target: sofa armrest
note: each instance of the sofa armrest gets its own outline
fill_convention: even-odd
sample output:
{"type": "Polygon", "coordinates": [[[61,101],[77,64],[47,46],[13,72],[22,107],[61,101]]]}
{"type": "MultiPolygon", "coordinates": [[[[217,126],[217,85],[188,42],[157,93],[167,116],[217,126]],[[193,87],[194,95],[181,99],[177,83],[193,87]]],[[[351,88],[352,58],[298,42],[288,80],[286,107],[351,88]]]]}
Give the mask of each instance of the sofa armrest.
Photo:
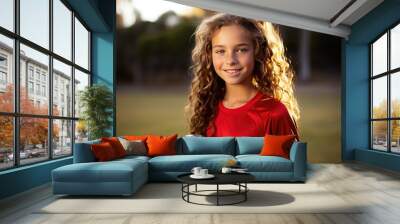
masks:
{"type": "Polygon", "coordinates": [[[91,145],[100,143],[100,140],[95,140],[93,141],[84,142],[80,143],[76,143],[74,144],[73,163],[78,163],[95,162],[96,160],[91,150],[91,145]]]}
{"type": "Polygon", "coordinates": [[[305,181],[306,177],[307,165],[307,143],[303,142],[294,142],[291,147],[290,154],[290,159],[293,163],[294,168],[293,166],[294,180],[297,181],[305,181]]]}

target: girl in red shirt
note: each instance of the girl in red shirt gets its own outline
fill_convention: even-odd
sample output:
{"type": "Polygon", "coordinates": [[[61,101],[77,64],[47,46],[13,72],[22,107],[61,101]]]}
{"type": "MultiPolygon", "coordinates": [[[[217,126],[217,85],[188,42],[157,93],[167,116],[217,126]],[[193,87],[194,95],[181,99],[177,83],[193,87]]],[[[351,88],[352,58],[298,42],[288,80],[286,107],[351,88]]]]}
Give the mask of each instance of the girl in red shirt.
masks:
{"type": "Polygon", "coordinates": [[[258,21],[227,14],[218,14],[202,21],[195,33],[195,46],[192,52],[192,68],[193,77],[189,99],[189,103],[186,108],[188,114],[191,134],[210,136],[246,136],[285,135],[294,134],[298,138],[295,120],[299,120],[299,112],[298,105],[293,92],[293,73],[288,60],[285,56],[285,50],[280,36],[271,23],[258,21]]]}

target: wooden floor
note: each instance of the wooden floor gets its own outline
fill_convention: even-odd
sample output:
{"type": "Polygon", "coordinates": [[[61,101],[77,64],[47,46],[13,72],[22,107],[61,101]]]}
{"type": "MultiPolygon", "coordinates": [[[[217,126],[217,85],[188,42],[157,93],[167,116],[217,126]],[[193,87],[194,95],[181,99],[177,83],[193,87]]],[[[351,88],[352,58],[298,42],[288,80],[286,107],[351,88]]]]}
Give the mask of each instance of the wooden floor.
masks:
{"type": "Polygon", "coordinates": [[[25,223],[29,224],[76,223],[92,224],[96,223],[113,224],[159,224],[187,224],[215,224],[226,223],[230,224],[289,223],[302,223],[306,224],[321,223],[359,223],[400,224],[400,174],[391,172],[357,163],[346,163],[344,164],[317,164],[311,165],[308,175],[308,183],[316,183],[335,193],[349,203],[358,203],[363,202],[364,206],[361,213],[351,214],[240,214],[119,214],[37,214],[32,211],[54,199],[49,185],[43,186],[2,201],[0,201],[0,223],[25,223]]]}

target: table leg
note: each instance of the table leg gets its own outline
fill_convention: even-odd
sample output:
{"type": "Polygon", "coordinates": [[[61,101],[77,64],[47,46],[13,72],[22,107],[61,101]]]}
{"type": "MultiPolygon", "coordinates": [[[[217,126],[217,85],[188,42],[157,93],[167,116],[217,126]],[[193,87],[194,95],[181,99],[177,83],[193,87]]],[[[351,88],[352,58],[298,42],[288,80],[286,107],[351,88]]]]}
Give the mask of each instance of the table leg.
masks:
{"type": "Polygon", "coordinates": [[[247,185],[247,181],[245,184],[245,201],[247,201],[247,191],[248,193],[247,185]]]}
{"type": "Polygon", "coordinates": [[[217,206],[219,206],[219,184],[217,184],[217,206]]]}

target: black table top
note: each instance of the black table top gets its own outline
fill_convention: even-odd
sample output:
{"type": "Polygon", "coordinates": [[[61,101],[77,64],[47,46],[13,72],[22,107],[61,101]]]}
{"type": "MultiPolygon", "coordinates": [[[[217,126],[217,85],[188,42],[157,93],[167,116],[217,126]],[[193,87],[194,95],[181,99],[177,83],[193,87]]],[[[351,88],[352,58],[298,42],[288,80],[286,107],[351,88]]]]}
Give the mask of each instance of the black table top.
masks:
{"type": "Polygon", "coordinates": [[[214,178],[206,179],[195,179],[190,177],[191,173],[186,173],[188,174],[183,174],[178,176],[177,179],[179,181],[188,184],[227,184],[246,183],[251,182],[255,180],[254,176],[248,173],[225,173],[227,174],[219,173],[211,173],[215,176],[214,178]]]}

